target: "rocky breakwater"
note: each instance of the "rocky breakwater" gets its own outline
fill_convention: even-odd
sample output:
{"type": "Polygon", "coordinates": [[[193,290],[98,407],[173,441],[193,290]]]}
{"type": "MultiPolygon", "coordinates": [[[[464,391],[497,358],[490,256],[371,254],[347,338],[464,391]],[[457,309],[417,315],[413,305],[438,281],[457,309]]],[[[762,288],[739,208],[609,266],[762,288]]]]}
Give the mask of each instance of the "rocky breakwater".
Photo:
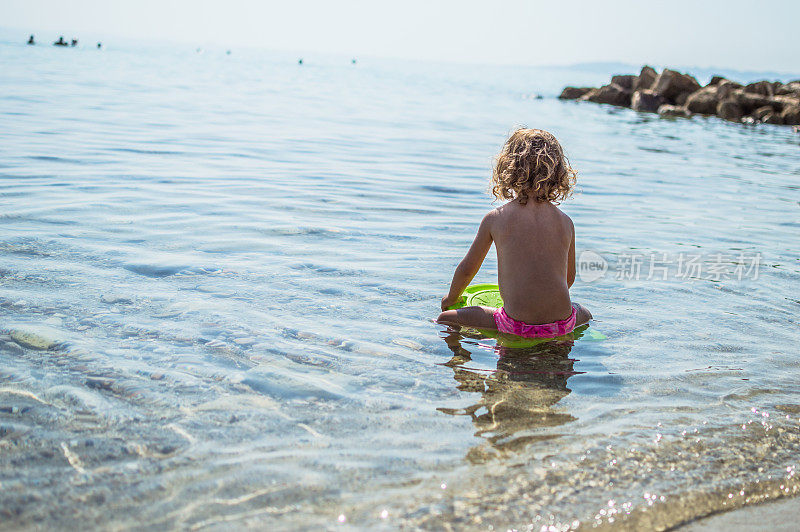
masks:
{"type": "Polygon", "coordinates": [[[715,115],[726,120],[744,123],[762,123],[782,125],[800,125],[800,79],[786,83],[763,81],[743,85],[720,76],[714,76],[706,86],[702,86],[693,76],[665,68],[660,74],[648,66],[644,66],[638,75],[614,75],[609,84],[599,88],[583,87],[565,87],[559,97],[563,99],[587,101],[631,108],[636,111],[657,113],[664,117],[689,117],[694,114],[715,115]]]}

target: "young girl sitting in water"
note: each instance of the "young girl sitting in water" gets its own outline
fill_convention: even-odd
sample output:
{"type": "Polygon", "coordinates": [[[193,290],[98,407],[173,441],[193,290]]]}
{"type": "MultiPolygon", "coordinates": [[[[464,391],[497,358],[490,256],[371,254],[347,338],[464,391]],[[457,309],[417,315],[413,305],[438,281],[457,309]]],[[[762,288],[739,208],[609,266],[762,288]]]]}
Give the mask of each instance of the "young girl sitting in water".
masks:
{"type": "Polygon", "coordinates": [[[455,271],[449,292],[441,301],[442,312],[436,320],[440,323],[488,329],[530,338],[548,338],[568,334],[577,326],[587,323],[592,316],[584,307],[570,300],[569,290],[575,279],[575,239],[573,221],[554,204],[571,195],[576,176],[555,137],[542,129],[519,129],[510,136],[497,158],[492,178],[492,194],[498,199],[512,200],[484,216],[472,245],[455,271]],[[475,306],[452,310],[445,310],[457,301],[479,270],[492,242],[496,245],[498,266],[498,282],[504,306],[499,309],[475,306]]]}

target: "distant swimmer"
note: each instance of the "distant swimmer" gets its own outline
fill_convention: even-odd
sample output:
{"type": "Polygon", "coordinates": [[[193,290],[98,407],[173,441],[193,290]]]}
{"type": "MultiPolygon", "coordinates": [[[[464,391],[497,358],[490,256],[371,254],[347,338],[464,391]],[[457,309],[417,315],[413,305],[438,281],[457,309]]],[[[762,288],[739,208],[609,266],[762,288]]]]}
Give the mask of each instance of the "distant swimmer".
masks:
{"type": "Polygon", "coordinates": [[[357,61],[354,57],[351,61],[352,64],[356,64],[357,62],[357,61]]]}
{"type": "Polygon", "coordinates": [[[227,50],[226,53],[226,55],[231,55],[231,50],[227,50]]]}
{"type": "Polygon", "coordinates": [[[72,39],[71,42],[71,46],[74,47],[78,44],[78,40],[76,39],[72,39]]]}
{"type": "Polygon", "coordinates": [[[27,43],[29,45],[35,45],[35,41],[34,36],[35,35],[31,34],[27,43]]]}
{"type": "Polygon", "coordinates": [[[97,44],[97,49],[101,49],[102,48],[102,44],[103,43],[99,42],[97,44]]]}
{"type": "Polygon", "coordinates": [[[65,41],[63,36],[60,36],[57,42],[52,43],[56,46],[68,46],[68,43],[65,41]]]}
{"type": "Polygon", "coordinates": [[[298,64],[301,65],[303,64],[303,60],[301,57],[298,61],[298,64]]]}

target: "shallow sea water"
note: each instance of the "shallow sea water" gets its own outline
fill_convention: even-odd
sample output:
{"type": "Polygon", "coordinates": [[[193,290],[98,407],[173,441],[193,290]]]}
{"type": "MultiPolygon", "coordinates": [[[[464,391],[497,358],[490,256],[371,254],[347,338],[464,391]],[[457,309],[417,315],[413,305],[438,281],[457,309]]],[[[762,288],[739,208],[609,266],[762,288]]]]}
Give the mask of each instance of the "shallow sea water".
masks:
{"type": "MultiPolygon", "coordinates": [[[[800,137],[784,127],[743,127],[714,119],[666,120],[625,110],[555,99],[564,84],[600,84],[609,74],[571,69],[495,68],[307,57],[304,66],[286,54],[160,48],[92,50],[2,43],[0,52],[0,529],[68,527],[137,528],[468,528],[669,528],[713,512],[796,494],[800,425],[799,309],[800,137]],[[503,347],[491,339],[450,333],[432,322],[451,275],[491,202],[486,192],[492,158],[513,126],[522,124],[554,131],[580,173],[578,191],[562,208],[576,221],[578,253],[591,250],[608,263],[604,277],[574,284],[573,297],[591,309],[604,342],[584,338],[522,349],[503,347]],[[668,267],[650,276],[651,256],[668,267]],[[697,255],[700,271],[677,261],[697,255]]],[[[491,254],[476,280],[494,282],[496,262],[491,254]]]]}

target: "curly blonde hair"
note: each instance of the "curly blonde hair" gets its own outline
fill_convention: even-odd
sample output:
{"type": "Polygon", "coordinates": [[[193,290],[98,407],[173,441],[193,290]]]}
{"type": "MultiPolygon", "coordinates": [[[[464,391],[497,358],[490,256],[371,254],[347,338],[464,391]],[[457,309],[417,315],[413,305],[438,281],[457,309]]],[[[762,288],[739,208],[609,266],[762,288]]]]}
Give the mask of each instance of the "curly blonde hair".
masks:
{"type": "Polygon", "coordinates": [[[573,170],[558,141],[551,133],[538,129],[520,128],[513,132],[496,158],[491,183],[491,193],[496,199],[517,200],[524,205],[531,197],[537,202],[548,201],[558,203],[571,195],[578,173],[573,170]]]}

